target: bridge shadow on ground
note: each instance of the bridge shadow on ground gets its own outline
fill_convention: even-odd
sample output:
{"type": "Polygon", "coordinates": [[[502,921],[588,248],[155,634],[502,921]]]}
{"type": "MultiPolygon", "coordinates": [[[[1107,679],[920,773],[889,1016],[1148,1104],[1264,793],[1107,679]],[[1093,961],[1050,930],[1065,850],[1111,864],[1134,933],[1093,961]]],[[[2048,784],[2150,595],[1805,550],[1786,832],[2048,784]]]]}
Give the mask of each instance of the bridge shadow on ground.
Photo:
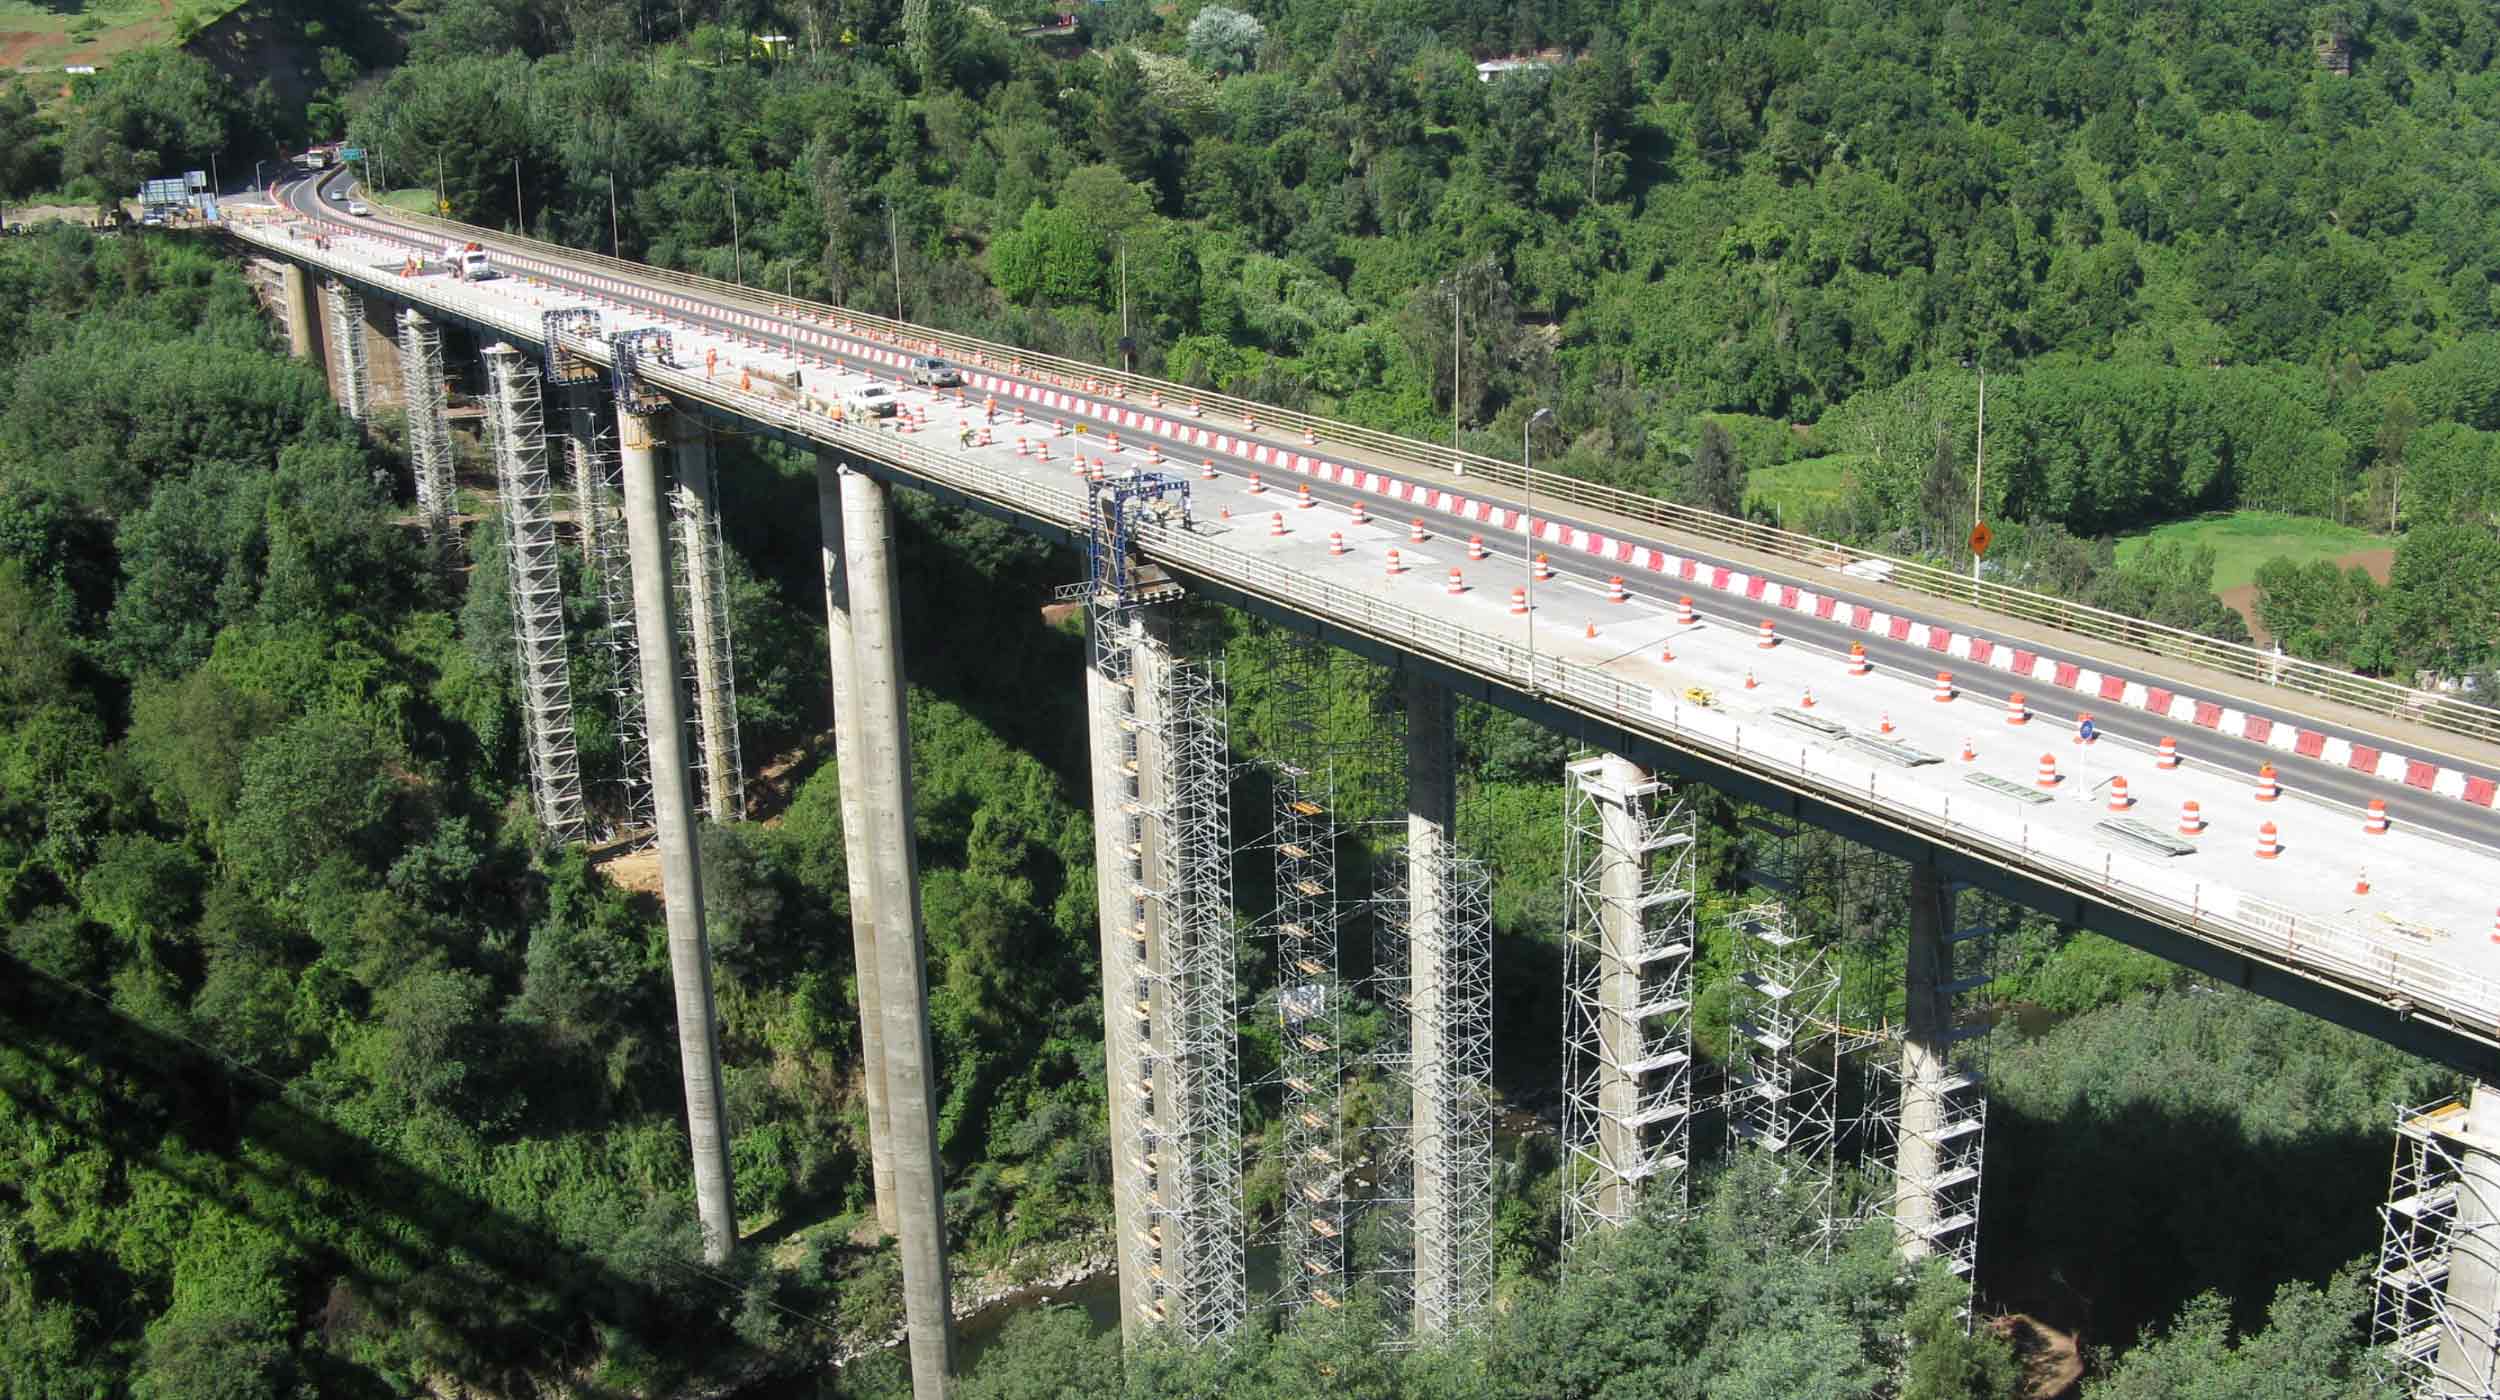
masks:
{"type": "Polygon", "coordinates": [[[2322,1284],[2346,1264],[2376,1249],[2380,1228],[2375,1208],[2387,1191],[2389,1144],[2386,1132],[2307,1131],[2254,1141],[2225,1116],[2181,1111],[2138,1094],[2092,1103],[2078,1096],[2047,1117],[1991,1104],[1979,1276],[1988,1308],[2029,1313],[2092,1347],[2118,1349],[2135,1344],[2147,1328],[2165,1326],[2188,1301],[2210,1290],[2229,1300],[2239,1328],[2259,1328],[2278,1287],[2291,1282],[2322,1284]]]}
{"type": "Polygon", "coordinates": [[[585,1364],[618,1341],[640,1341],[651,1353],[683,1355],[709,1325],[656,1289],[570,1247],[535,1225],[510,1218],[284,1099],[273,1085],[240,1074],[209,1054],[0,955],[0,1053],[0,1085],[17,1110],[108,1151],[121,1170],[143,1169],[177,1185],[187,1200],[248,1219],[286,1240],[330,1300],[319,1321],[335,1346],[328,1355],[307,1354],[324,1395],[389,1395],[401,1392],[387,1377],[336,1353],[353,1346],[361,1314],[379,1316],[412,1340],[428,1366],[491,1391],[523,1394],[558,1367],[578,1395],[623,1395],[586,1379],[585,1364]]]}

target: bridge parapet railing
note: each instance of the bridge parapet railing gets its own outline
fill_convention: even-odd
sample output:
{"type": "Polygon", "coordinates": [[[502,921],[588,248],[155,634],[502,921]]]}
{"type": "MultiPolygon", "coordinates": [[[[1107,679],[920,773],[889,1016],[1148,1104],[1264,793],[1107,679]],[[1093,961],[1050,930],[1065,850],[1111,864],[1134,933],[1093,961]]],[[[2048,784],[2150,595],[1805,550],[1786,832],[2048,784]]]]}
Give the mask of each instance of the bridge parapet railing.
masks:
{"type": "Polygon", "coordinates": [[[2015,621],[2036,624],[2466,737],[2500,742],[2500,711],[2446,695],[2371,677],[1969,575],[1550,471],[1529,471],[1502,459],[1216,392],[847,309],[415,213],[394,212],[394,219],[447,237],[525,247],[548,258],[630,280],[730,299],[783,319],[848,327],[883,341],[992,367],[1051,376],[1118,397],[1165,395],[1226,414],[1367,451],[1421,468],[1465,474],[1538,499],[1597,510],[1821,570],[1873,564],[1888,584],[1919,594],[1971,605],[2015,621]]]}
{"type": "MultiPolygon", "coordinates": [[[[2442,1016],[2488,1041],[2500,1027],[2500,985],[2437,956],[2337,919],[2302,914],[2264,900],[2147,866],[2135,857],[2104,851],[2099,865],[2060,854],[1967,797],[1958,818],[1951,797],[1830,754],[1815,758],[1786,731],[1758,724],[1749,742],[1743,723],[1722,711],[1685,705],[1644,684],[1514,643],[1222,544],[1220,536],[1151,526],[1140,542],[1161,563],[1559,703],[1632,732],[1649,734],[1698,755],[2043,878],[2072,892],[2169,923],[2321,981],[2442,1016]]],[[[1073,532],[1084,527],[1079,498],[967,457],[883,431],[840,423],[795,404],[680,368],[649,365],[644,374],[656,388],[783,429],[792,436],[888,463],[934,483],[1073,532]]],[[[543,326],[481,297],[464,311],[519,338],[537,340],[543,326]]],[[[273,232],[255,233],[295,255],[362,278],[384,275],[351,256],[289,244],[273,232]]],[[[586,338],[572,347],[602,365],[610,358],[605,342],[586,338]]]]}

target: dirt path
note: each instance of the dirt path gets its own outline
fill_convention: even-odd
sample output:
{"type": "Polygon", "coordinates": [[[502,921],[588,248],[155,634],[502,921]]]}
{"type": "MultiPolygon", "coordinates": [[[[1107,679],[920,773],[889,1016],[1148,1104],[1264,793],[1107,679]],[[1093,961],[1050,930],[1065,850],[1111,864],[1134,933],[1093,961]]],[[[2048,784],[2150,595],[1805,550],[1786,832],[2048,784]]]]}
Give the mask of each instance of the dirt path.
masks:
{"type": "MultiPolygon", "coordinates": [[[[2252,583],[2221,591],[2218,595],[2224,604],[2242,616],[2256,645],[2271,644],[2272,638],[2260,624],[2256,614],[2257,587],[2252,583]]],[[[2394,555],[2392,547],[2344,554],[2333,561],[2339,569],[2364,568],[2381,585],[2388,583],[2394,555]]]]}

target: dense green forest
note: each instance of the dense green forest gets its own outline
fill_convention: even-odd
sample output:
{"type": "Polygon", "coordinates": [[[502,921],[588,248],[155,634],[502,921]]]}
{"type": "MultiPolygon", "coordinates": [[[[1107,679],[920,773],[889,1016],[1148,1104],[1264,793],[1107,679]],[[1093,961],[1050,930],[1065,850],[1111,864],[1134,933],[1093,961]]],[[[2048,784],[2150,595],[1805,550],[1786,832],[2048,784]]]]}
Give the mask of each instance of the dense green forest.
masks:
{"type": "MultiPolygon", "coordinates": [[[[2470,5],[1651,5],[1087,5],[1074,42],[1021,35],[1056,6],[452,1],[304,19],[323,56],[302,107],[175,50],[125,58],[54,103],[0,87],[0,194],[116,192],[138,173],[348,134],[375,153],[386,185],[438,185],[459,216],[643,257],[1109,362],[1126,318],[1149,370],[1240,391],[1509,455],[1536,406],[1558,412],[1538,464],[1958,564],[1983,367],[1997,575],[2227,636],[2210,550],[2153,545],[2118,563],[2109,534],[2201,511],[2257,507],[2367,525],[2395,550],[2390,579],[2288,559],[2259,570],[2258,616],[2288,649],[2386,674],[2486,672],[2500,637],[2500,238],[2483,215],[2500,180],[2500,27],[2470,5]],[[1471,64],[1502,53],[1543,63],[1482,83],[1471,64]]],[[[0,1395],[384,1395],[431,1383],[649,1396],[810,1374],[897,1324],[896,1263],[866,1222],[837,782],[825,738],[812,472],[768,445],[725,443],[740,711],[749,756],[775,756],[769,820],[703,832],[744,1248],[719,1272],[696,1251],[658,909],[534,832],[522,781],[497,528],[472,531],[466,572],[436,574],[414,544],[389,422],[361,433],[274,344],[233,266],[199,243],[58,231],[0,244],[0,1318],[0,1395]]],[[[2072,1018],[1997,1055],[1982,1299],[2082,1333],[2096,1397],[2363,1393],[2353,1261],[2372,1248],[2390,1108],[2450,1087],[2423,1065],[2034,918],[2008,927],[2005,994],[2072,1018]]],[[[951,1224],[964,1280],[1025,1276],[1099,1254],[1108,1194],[1078,637],[1039,607],[1080,565],[1006,529],[905,497],[905,611],[951,622],[911,633],[912,720],[951,1224]]],[[[1119,1355],[1070,1311],[1020,1319],[969,1382],[971,1395],[2006,1395],[2002,1349],[1966,1339],[1936,1281],[1896,1279],[1877,1237],[1809,1243],[1763,1162],[1716,1162],[1694,1220],[1648,1222],[1587,1264],[1560,1265],[1551,1152],[1531,1133],[1502,1173],[1499,1318],[1453,1348],[1395,1354],[1361,1308],[1204,1355],[1119,1355]]],[[[1470,706],[1461,835],[1495,871],[1501,1082],[1524,1103],[1552,1096],[1562,893],[1558,739],[1470,706]]],[[[1191,645],[1229,660],[1237,756],[1273,755],[1300,723],[1274,685],[1287,644],[1236,614],[1190,612],[1191,645]]],[[[1341,754],[1348,816],[1383,813],[1395,756],[1387,677],[1340,661],[1318,727],[1341,754]]],[[[1714,920],[1742,896],[1740,810],[1706,806],[1705,976],[1726,972],[1714,920]]],[[[876,1356],[820,1381],[826,1394],[893,1394],[901,1373],[876,1356]]],[[[612,742],[586,668],[581,735],[594,773],[612,742]]],[[[1852,965],[1882,967],[1898,930],[1876,910],[1852,965]]]]}

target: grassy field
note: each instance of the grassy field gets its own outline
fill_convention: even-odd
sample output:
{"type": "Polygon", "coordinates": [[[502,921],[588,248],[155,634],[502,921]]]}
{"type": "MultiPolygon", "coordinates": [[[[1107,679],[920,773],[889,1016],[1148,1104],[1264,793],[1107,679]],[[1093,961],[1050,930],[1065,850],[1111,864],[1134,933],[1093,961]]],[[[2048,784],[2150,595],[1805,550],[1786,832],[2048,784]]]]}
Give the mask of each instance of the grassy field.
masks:
{"type": "Polygon", "coordinates": [[[1860,459],[1856,454],[1834,454],[1750,469],[1746,479],[1746,496],[1768,502],[1789,528],[1798,528],[1810,506],[1835,504],[1843,499],[1845,478],[1860,459]]]}
{"type": "Polygon", "coordinates": [[[2260,511],[2241,511],[2175,521],[2117,541],[2117,559],[2123,565],[2151,539],[2181,540],[2192,545],[2209,545],[2217,552],[2214,591],[2221,593],[2251,584],[2260,565],[2280,555],[2303,563],[2387,548],[2391,541],[2360,529],[2321,520],[2260,511]]]}
{"type": "Polygon", "coordinates": [[[397,189],[375,193],[368,191],[367,197],[386,207],[424,214],[431,214],[435,212],[436,199],[432,188],[418,189],[397,189]]]}
{"type": "Polygon", "coordinates": [[[65,65],[108,64],[115,55],[140,47],[185,38],[242,6],[242,0],[48,0],[0,0],[0,70],[58,73],[65,65]]]}

